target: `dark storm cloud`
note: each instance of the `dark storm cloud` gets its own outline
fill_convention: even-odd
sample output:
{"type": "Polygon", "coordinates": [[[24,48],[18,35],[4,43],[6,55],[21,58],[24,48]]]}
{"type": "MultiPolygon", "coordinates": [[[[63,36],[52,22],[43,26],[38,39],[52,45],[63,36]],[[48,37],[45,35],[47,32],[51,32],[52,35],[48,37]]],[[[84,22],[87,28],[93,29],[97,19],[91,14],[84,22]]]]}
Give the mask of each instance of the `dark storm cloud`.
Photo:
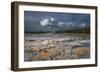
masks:
{"type": "Polygon", "coordinates": [[[46,12],[32,11],[24,11],[24,20],[25,28],[24,26],[25,32],[44,32],[59,31],[70,30],[77,29],[86,28],[90,26],[90,15],[88,14],[71,13],[64,13],[50,12],[46,12]]]}

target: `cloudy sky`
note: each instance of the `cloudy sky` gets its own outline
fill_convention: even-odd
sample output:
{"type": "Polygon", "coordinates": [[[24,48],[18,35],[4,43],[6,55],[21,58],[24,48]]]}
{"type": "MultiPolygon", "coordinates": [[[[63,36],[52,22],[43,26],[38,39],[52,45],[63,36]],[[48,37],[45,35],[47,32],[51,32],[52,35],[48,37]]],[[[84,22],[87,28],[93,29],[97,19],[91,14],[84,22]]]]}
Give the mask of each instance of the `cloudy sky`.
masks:
{"type": "Polygon", "coordinates": [[[61,31],[70,30],[79,29],[88,28],[90,25],[90,14],[73,13],[67,13],[53,12],[47,12],[33,11],[24,11],[24,31],[27,32],[50,32],[61,31]]]}

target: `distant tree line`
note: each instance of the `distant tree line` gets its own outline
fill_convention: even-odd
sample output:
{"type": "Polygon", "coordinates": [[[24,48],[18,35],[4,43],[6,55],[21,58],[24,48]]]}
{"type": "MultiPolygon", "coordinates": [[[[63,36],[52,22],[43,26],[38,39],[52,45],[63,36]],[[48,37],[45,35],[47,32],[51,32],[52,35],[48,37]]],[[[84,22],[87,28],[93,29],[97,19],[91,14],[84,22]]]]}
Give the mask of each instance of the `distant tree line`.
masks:
{"type": "Polygon", "coordinates": [[[85,28],[83,29],[78,29],[70,30],[60,31],[55,32],[57,33],[79,33],[90,34],[90,28],[85,28]]]}
{"type": "Polygon", "coordinates": [[[77,33],[82,34],[80,33],[85,34],[90,34],[90,28],[80,28],[82,29],[77,29],[69,30],[59,31],[47,32],[24,32],[27,33],[39,33],[37,34],[42,33],[77,33]]]}

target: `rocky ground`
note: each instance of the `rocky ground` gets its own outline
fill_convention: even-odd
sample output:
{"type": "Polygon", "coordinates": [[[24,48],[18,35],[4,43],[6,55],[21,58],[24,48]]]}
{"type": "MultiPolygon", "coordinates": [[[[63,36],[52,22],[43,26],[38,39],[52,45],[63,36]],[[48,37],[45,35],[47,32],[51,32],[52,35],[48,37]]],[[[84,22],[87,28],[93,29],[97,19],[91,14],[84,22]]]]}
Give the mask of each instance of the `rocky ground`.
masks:
{"type": "Polygon", "coordinates": [[[90,56],[90,50],[89,46],[87,47],[88,46],[83,46],[84,44],[84,42],[72,42],[71,40],[69,41],[59,40],[55,39],[57,40],[47,39],[42,39],[40,40],[25,40],[24,47],[25,45],[24,56],[24,61],[37,61],[52,60],[63,60],[67,59],[65,60],[70,59],[80,59],[89,58],[90,56]]]}

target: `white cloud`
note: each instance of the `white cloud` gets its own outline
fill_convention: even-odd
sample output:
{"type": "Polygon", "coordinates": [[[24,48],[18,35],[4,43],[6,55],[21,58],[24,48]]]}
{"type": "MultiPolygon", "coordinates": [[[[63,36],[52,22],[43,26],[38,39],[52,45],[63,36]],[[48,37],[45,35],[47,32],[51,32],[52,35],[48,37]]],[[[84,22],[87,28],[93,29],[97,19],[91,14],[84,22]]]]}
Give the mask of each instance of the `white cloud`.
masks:
{"type": "Polygon", "coordinates": [[[49,19],[42,19],[44,20],[40,21],[41,26],[45,26],[49,25],[49,19]]]}
{"type": "Polygon", "coordinates": [[[87,24],[83,23],[82,22],[81,27],[85,27],[86,25],[87,24]]]}
{"type": "Polygon", "coordinates": [[[66,23],[63,22],[60,22],[56,25],[61,26],[62,26],[66,23]]]}
{"type": "Polygon", "coordinates": [[[40,21],[40,25],[43,26],[53,25],[52,24],[52,22],[56,20],[54,17],[48,17],[40,21]]]}
{"type": "Polygon", "coordinates": [[[51,21],[55,21],[55,18],[51,17],[50,21],[51,19],[51,21]]]}

